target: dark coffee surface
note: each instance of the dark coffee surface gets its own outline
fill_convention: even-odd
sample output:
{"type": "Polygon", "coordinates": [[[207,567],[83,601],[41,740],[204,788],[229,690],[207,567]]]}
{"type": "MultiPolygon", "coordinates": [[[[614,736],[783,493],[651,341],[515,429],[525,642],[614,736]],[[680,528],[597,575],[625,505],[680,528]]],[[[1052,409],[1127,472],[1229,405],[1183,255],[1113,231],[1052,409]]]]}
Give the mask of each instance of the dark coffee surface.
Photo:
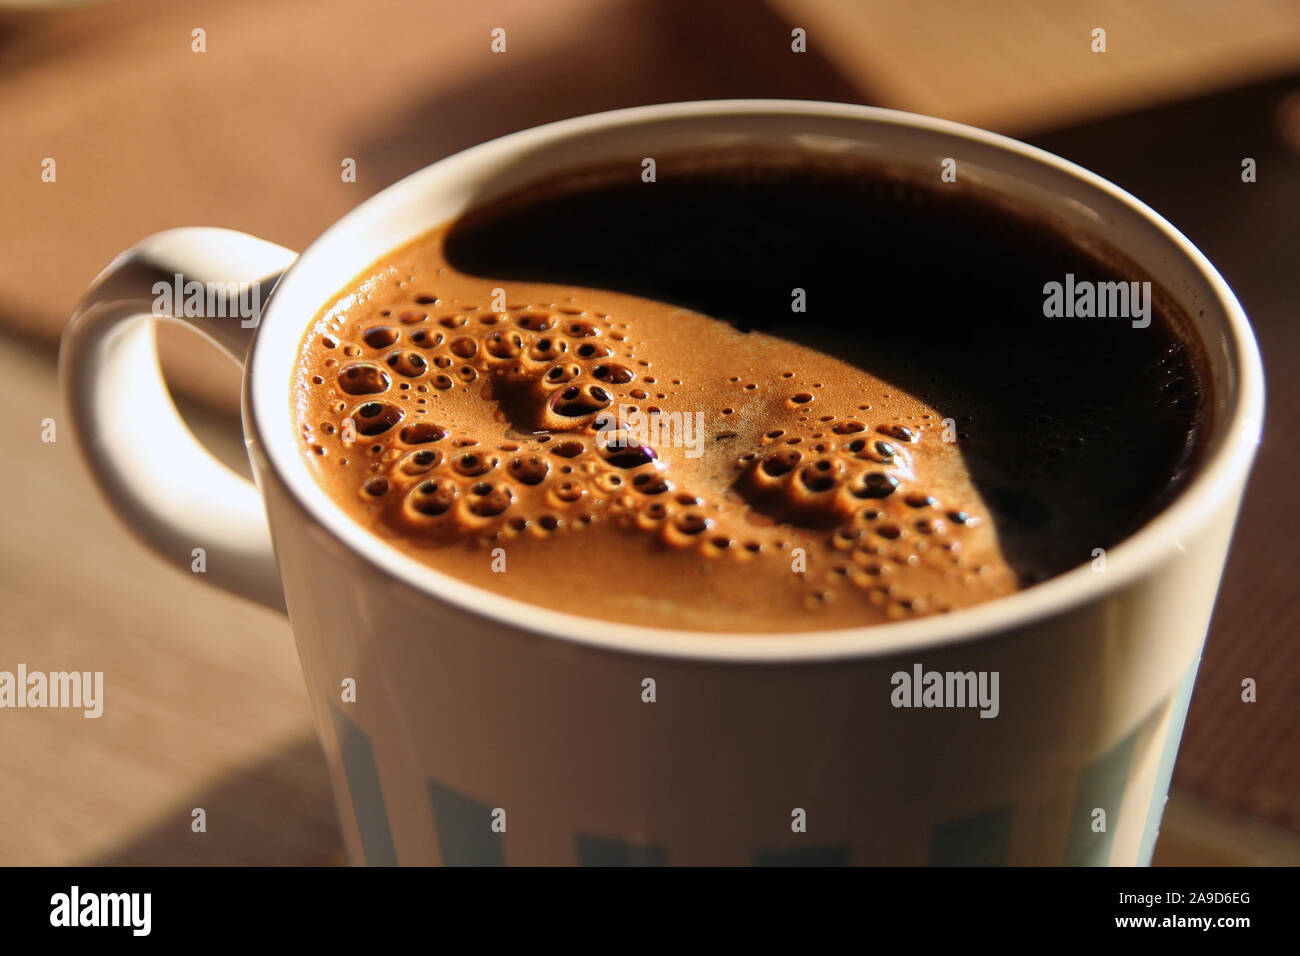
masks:
{"type": "Polygon", "coordinates": [[[519,192],[391,254],[351,285],[308,332],[293,395],[305,451],[325,486],[360,522],[422,560],[483,587],[588,616],[712,630],[818,629],[893,620],[977,604],[1086,563],[1136,529],[1179,490],[1194,463],[1204,403],[1202,377],[1158,291],[1145,329],[1124,317],[1045,317],[1044,284],[1142,280],[1133,270],[1108,268],[1056,231],[954,183],[912,184],[852,163],[725,159],[660,161],[656,183],[642,182],[639,161],[519,192]],[[604,447],[620,409],[700,421],[700,435],[627,433],[625,446],[604,447]],[[345,444],[348,419],[363,434],[345,444]]]}

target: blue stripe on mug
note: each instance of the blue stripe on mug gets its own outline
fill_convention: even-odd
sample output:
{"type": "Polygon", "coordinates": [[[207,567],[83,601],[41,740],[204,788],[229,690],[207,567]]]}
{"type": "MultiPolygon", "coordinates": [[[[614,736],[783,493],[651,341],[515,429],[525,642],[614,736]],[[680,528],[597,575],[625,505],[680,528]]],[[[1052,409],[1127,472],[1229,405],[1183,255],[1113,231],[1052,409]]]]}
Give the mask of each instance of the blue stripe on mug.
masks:
{"type": "Polygon", "coordinates": [[[363,857],[367,866],[395,866],[397,861],[381,786],[371,745],[368,736],[335,706],[330,705],[339,745],[341,757],[362,846],[363,857]]]}
{"type": "Polygon", "coordinates": [[[849,858],[849,847],[842,845],[819,845],[806,847],[763,849],[757,851],[753,858],[753,865],[765,867],[771,866],[784,867],[833,867],[846,866],[849,858]]]}
{"type": "Polygon", "coordinates": [[[606,867],[666,866],[666,852],[662,846],[638,844],[614,838],[578,834],[575,841],[580,866],[606,867]]]}
{"type": "Polygon", "coordinates": [[[1119,818],[1120,805],[1129,772],[1135,740],[1143,727],[1139,727],[1095,761],[1085,767],[1080,776],[1074,807],[1070,818],[1068,843],[1064,863],[1068,866],[1103,866],[1108,864],[1119,818]],[[1105,811],[1105,830],[1100,832],[1093,832],[1094,812],[1099,808],[1105,811]]]}
{"type": "Polygon", "coordinates": [[[1170,706],[1170,722],[1161,756],[1138,857],[1138,865],[1146,866],[1150,865],[1154,850],[1176,759],[1201,658],[1198,654],[1188,669],[1172,698],[1170,706]]]}
{"type": "Polygon", "coordinates": [[[493,808],[429,778],[427,785],[443,864],[449,866],[505,866],[501,835],[492,829],[493,808]]]}
{"type": "Polygon", "coordinates": [[[941,825],[935,832],[932,840],[929,863],[936,866],[990,866],[1003,865],[1006,861],[1013,820],[1013,807],[1006,805],[941,825]]]}

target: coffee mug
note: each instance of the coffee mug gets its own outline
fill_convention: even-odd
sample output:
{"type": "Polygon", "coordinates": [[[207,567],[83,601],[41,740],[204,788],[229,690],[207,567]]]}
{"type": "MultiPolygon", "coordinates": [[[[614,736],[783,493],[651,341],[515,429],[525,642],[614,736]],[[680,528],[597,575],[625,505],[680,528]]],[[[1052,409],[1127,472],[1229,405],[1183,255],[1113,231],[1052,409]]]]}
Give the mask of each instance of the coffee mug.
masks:
{"type": "MultiPolygon", "coordinates": [[[[434,163],[361,204],[299,255],[240,233],[207,227],[152,235],[113,261],[83,297],[64,336],[59,367],[76,440],[103,493],[131,530],[159,554],[189,571],[195,548],[204,548],[208,580],[289,615],[332,781],[349,859],[356,864],[1147,864],[1150,860],[1233,524],[1262,429],[1263,369],[1246,316],[1224,280],[1189,241],[1143,203],[1080,167],[1008,138],[942,120],[845,104],[756,100],[657,105],[576,118],[505,136],[434,163]],[[1213,396],[1209,441],[1197,474],[1172,504],[1097,561],[1007,597],[948,615],[846,630],[799,633],[696,633],[573,616],[478,589],[409,558],[353,522],[315,482],[295,443],[289,383],[305,328],[326,301],[374,260],[435,226],[527,182],[600,163],[676,152],[773,148],[858,155],[935,173],[954,157],[963,177],[1102,240],[1141,266],[1193,320],[1207,353],[1213,396]],[[158,371],[153,326],[160,317],[180,321],[209,337],[244,367],[243,428],[257,486],[226,470],[197,443],[177,414],[158,371]],[[895,674],[979,673],[998,683],[997,711],[897,706],[895,674]],[[231,308],[186,308],[188,282],[226,290],[216,305],[270,301],[250,316],[231,308]]],[[[618,591],[592,597],[617,607],[618,591]]]]}

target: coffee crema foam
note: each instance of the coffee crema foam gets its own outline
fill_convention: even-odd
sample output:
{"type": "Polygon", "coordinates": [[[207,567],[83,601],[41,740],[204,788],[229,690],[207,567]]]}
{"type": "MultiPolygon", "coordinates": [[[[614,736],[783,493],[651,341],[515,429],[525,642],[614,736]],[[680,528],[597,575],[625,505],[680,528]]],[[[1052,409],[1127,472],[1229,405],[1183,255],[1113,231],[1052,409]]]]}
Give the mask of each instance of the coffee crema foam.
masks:
{"type": "Polygon", "coordinates": [[[491,290],[455,277],[437,259],[439,233],[398,254],[396,263],[327,313],[310,334],[299,375],[300,434],[320,477],[358,520],[436,567],[516,597],[583,614],[658,625],[735,626],[737,606],[756,605],[759,629],[861,624],[941,612],[1015,591],[1016,577],[1002,560],[980,497],[963,477],[956,445],[941,442],[939,414],[831,357],[761,333],[743,334],[716,320],[656,303],[605,302],[619,297],[576,291],[557,304],[531,290],[507,289],[507,309],[496,313],[478,305],[491,290]],[[703,454],[694,459],[684,447],[646,445],[613,430],[619,408],[656,416],[704,414],[703,454]],[[532,566],[552,557],[566,563],[533,580],[532,566]],[[505,548],[505,572],[491,572],[493,547],[505,548]],[[729,599],[719,615],[713,608],[722,582],[729,599]]]}
{"type": "Polygon", "coordinates": [[[834,354],[761,331],[741,331],[728,322],[665,301],[579,285],[487,278],[458,271],[446,252],[451,223],[389,254],[332,301],[309,328],[300,351],[292,397],[301,446],[320,484],[358,523],[406,553],[445,573],[512,598],[579,615],[635,624],[702,630],[792,631],[852,627],[944,613],[1010,594],[1037,579],[1008,562],[986,503],[939,408],[834,354]],[[656,443],[625,423],[640,419],[672,424],[656,443]],[[700,422],[700,435],[678,426],[700,422]]]}

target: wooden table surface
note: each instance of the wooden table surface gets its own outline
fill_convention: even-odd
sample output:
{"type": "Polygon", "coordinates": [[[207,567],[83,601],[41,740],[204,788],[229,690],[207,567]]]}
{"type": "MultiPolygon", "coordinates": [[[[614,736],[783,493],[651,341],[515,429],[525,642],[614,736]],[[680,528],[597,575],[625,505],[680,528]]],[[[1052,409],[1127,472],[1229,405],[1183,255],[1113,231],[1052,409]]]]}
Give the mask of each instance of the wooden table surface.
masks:
{"type": "MultiPolygon", "coordinates": [[[[635,103],[728,96],[783,96],[877,103],[922,110],[1025,134],[1279,72],[1300,64],[1300,4],[1257,0],[1243,5],[1155,2],[1136,13],[1120,1],[1074,4],[1059,18],[1029,0],[950,5],[872,0],[837,7],[828,0],[773,0],[772,6],[727,0],[556,0],[549,4],[374,1],[362,10],[348,0],[202,1],[133,0],[58,13],[0,15],[0,207],[7,243],[0,265],[0,374],[8,400],[0,422],[0,500],[15,502],[0,518],[0,666],[104,671],[104,717],[52,710],[0,712],[0,864],[123,863],[335,864],[342,860],[329,785],[313,732],[293,641],[284,619],[206,587],[200,577],[166,567],[121,529],[94,490],[65,432],[52,444],[41,442],[41,421],[62,416],[54,376],[54,339],[85,284],[116,252],[147,233],[179,224],[226,224],[299,248],[341,213],[402,175],[477,141],[547,120],[635,103]],[[1108,61],[1077,54],[1077,32],[1091,23],[1110,25],[1108,61]],[[495,58],[486,49],[489,28],[507,26],[511,52],[495,58]],[[810,54],[790,56],[789,30],[807,23],[810,54]],[[358,158],[359,183],[342,184],[336,171],[341,156],[358,158]],[[208,54],[189,52],[193,27],[208,30],[208,54]],[[58,183],[40,183],[40,161],[57,157],[58,183]],[[195,807],[207,811],[207,833],[189,829],[195,807]]],[[[1178,777],[1156,862],[1300,862],[1295,794],[1282,792],[1273,804],[1214,782],[1213,753],[1252,745],[1237,732],[1217,737],[1195,709],[1188,729],[1191,778],[1178,777]]],[[[214,350],[170,339],[167,364],[203,439],[234,465],[243,456],[231,407],[239,376],[214,350]]],[[[1209,655],[1202,684],[1216,694],[1271,647],[1248,627],[1229,628],[1211,639],[1240,653],[1209,655]]],[[[1291,289],[1250,271],[1252,225],[1205,221],[1233,236],[1242,276],[1281,303],[1291,289]]],[[[1274,717],[1262,753],[1276,763],[1293,758],[1300,729],[1274,717]]],[[[1236,571],[1224,599],[1252,593],[1250,566],[1236,571]]],[[[1135,189],[1159,191],[1158,169],[1133,172],[1135,189]]],[[[1200,183],[1176,178],[1173,199],[1204,194],[1200,183]]],[[[1271,488],[1287,489],[1288,460],[1275,459],[1271,488]]],[[[1292,348],[1277,308],[1271,348],[1292,348]]],[[[1091,131],[1058,147],[1086,152],[1091,131]]],[[[1260,527],[1278,518],[1264,510],[1249,519],[1260,527]]]]}
{"type": "MultiPolygon", "coordinates": [[[[43,443],[41,420],[61,418],[51,349],[0,337],[0,376],[12,401],[0,421],[0,446],[8,451],[0,476],[0,500],[14,503],[5,510],[0,572],[0,669],[103,671],[103,715],[96,720],[73,710],[6,710],[0,714],[0,864],[147,863],[331,863],[342,852],[323,761],[314,733],[295,649],[286,619],[207,586],[199,575],[174,570],[137,543],[105,508],[67,433],[43,443]],[[207,812],[207,833],[190,832],[191,811],[200,806],[207,812]]],[[[235,422],[192,408],[198,432],[227,462],[238,463],[242,450],[235,422]]]]}

